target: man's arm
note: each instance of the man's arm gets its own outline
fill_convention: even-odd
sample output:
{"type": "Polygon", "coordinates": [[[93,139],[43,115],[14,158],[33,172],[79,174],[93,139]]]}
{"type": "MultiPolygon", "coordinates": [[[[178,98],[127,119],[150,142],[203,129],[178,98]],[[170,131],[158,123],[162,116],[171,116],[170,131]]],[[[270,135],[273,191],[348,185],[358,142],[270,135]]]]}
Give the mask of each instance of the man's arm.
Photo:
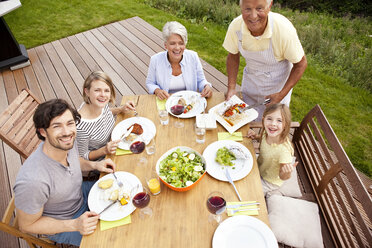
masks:
{"type": "Polygon", "coordinates": [[[303,56],[301,60],[297,63],[294,63],[291,71],[287,81],[281,91],[270,95],[265,97],[266,98],[270,98],[271,100],[269,104],[268,105],[279,103],[288,93],[297,83],[301,78],[307,66],[307,61],[305,56],[303,56]]]}
{"type": "Polygon", "coordinates": [[[226,94],[226,100],[229,100],[232,96],[236,94],[236,89],[235,91],[236,85],[237,77],[239,69],[240,59],[240,54],[239,52],[236,54],[229,53],[227,57],[226,64],[228,79],[228,90],[226,94]]]}
{"type": "Polygon", "coordinates": [[[97,170],[101,172],[110,173],[114,172],[115,170],[116,165],[114,163],[111,159],[107,159],[100,161],[88,161],[81,157],[79,157],[81,168],[82,171],[86,171],[97,170]]]}
{"type": "Polygon", "coordinates": [[[77,219],[61,220],[55,219],[50,217],[42,216],[43,208],[36,214],[28,214],[23,211],[19,209],[16,209],[18,218],[19,227],[21,231],[29,233],[40,234],[47,234],[49,235],[64,232],[68,232],[79,231],[83,235],[87,235],[94,232],[96,228],[98,221],[99,216],[93,212],[86,212],[77,219]]]}

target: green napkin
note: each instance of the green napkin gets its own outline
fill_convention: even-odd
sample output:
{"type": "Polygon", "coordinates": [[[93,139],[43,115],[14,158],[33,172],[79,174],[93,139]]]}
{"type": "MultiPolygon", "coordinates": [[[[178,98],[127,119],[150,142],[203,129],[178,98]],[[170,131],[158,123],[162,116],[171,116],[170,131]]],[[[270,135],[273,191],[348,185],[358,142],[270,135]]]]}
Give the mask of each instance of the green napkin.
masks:
{"type": "Polygon", "coordinates": [[[158,111],[159,110],[165,110],[166,108],[165,103],[166,105],[166,99],[162,100],[161,100],[156,97],[156,102],[158,111]]]}
{"type": "MultiPolygon", "coordinates": [[[[259,205],[251,205],[247,206],[244,206],[232,209],[227,209],[227,214],[228,216],[243,215],[257,215],[259,214],[257,208],[259,208],[259,205]],[[237,212],[233,214],[232,211],[238,209],[252,209],[252,210],[237,212]]],[[[227,202],[226,204],[227,206],[232,205],[238,204],[251,203],[256,203],[256,201],[246,201],[244,202],[227,202]]]]}
{"type": "Polygon", "coordinates": [[[115,221],[106,221],[100,220],[100,230],[102,231],[119,226],[129,224],[131,223],[131,216],[129,215],[122,219],[115,221]]]}
{"type": "Polygon", "coordinates": [[[133,153],[129,150],[126,150],[118,148],[117,147],[115,155],[117,156],[122,155],[131,154],[133,153]]]}
{"type": "Polygon", "coordinates": [[[218,140],[230,140],[239,141],[243,141],[243,139],[242,132],[235,132],[231,134],[227,132],[219,132],[218,135],[218,140]]]}

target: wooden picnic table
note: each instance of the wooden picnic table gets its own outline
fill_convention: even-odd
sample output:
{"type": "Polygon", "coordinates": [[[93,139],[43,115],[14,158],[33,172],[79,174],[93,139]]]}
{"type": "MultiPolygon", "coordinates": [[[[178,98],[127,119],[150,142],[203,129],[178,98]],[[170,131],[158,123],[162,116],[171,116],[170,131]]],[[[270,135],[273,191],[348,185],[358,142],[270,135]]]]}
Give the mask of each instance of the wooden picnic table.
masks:
{"type": "MultiPolygon", "coordinates": [[[[176,192],[163,185],[161,194],[152,197],[149,206],[154,210],[151,218],[140,219],[138,209],[131,214],[131,224],[101,231],[99,225],[93,234],[83,237],[80,247],[108,247],[112,248],[121,247],[211,247],[213,236],[216,226],[208,222],[209,213],[206,206],[207,195],[211,192],[217,190],[223,193],[227,202],[234,201],[239,201],[233,188],[228,182],[220,181],[207,174],[194,188],[186,192],[176,192]]],[[[117,165],[117,171],[127,171],[137,176],[145,186],[145,175],[151,170],[155,170],[156,162],[163,153],[176,146],[185,146],[190,147],[202,154],[204,150],[208,145],[217,140],[217,132],[226,131],[219,123],[216,129],[206,131],[206,142],[202,144],[196,143],[196,138],[193,126],[196,118],[182,119],[186,127],[180,128],[174,128],[175,117],[170,116],[169,125],[163,127],[160,123],[156,103],[155,95],[140,95],[138,96],[123,96],[122,104],[129,100],[133,100],[137,105],[139,116],[145,117],[153,121],[157,129],[156,138],[156,153],[148,156],[146,153],[117,156],[110,156],[117,165]],[[147,166],[136,166],[137,162],[144,155],[148,161],[147,166]]],[[[251,151],[254,163],[251,172],[244,178],[234,183],[244,201],[258,201],[260,205],[259,215],[255,216],[269,226],[268,216],[253,146],[250,139],[244,138],[242,143],[251,151]]],[[[222,92],[214,92],[213,97],[207,100],[207,110],[225,100],[222,92]]],[[[117,122],[118,123],[129,116],[118,115],[117,122]]],[[[238,130],[246,133],[250,126],[246,125],[238,130]]],[[[226,211],[223,215],[223,219],[227,218],[226,211]]]]}

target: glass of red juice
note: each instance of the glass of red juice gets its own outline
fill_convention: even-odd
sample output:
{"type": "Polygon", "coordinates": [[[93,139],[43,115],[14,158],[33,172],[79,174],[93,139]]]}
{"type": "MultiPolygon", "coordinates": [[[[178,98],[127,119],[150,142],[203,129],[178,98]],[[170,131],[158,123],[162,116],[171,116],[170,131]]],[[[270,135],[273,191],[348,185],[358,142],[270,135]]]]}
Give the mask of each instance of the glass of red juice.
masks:
{"type": "Polygon", "coordinates": [[[207,208],[210,213],[209,218],[208,216],[208,221],[213,224],[217,223],[218,225],[222,220],[222,214],[226,209],[226,202],[222,193],[222,192],[217,191],[213,191],[208,195],[206,204],[207,208]]]}
{"type": "Polygon", "coordinates": [[[148,189],[144,187],[143,187],[142,191],[138,192],[132,192],[132,202],[135,207],[140,209],[139,215],[141,219],[142,218],[151,217],[152,215],[152,209],[148,206],[150,201],[150,194],[148,189]]]}

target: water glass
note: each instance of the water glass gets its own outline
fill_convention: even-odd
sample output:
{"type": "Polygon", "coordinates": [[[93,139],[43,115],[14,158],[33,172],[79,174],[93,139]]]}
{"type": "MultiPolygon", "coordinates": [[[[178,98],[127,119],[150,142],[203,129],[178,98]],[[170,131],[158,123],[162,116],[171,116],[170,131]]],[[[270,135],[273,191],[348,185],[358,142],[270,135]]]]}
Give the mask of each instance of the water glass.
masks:
{"type": "Polygon", "coordinates": [[[201,144],[205,142],[205,137],[206,129],[202,127],[198,127],[196,123],[195,123],[194,127],[195,127],[196,138],[196,142],[201,144]]]}
{"type": "Polygon", "coordinates": [[[159,110],[159,116],[161,125],[168,125],[169,123],[169,116],[167,110],[159,110]]]}
{"type": "Polygon", "coordinates": [[[149,155],[151,155],[155,153],[156,151],[155,141],[155,137],[154,136],[146,146],[145,149],[146,149],[146,153],[149,155]]]}

